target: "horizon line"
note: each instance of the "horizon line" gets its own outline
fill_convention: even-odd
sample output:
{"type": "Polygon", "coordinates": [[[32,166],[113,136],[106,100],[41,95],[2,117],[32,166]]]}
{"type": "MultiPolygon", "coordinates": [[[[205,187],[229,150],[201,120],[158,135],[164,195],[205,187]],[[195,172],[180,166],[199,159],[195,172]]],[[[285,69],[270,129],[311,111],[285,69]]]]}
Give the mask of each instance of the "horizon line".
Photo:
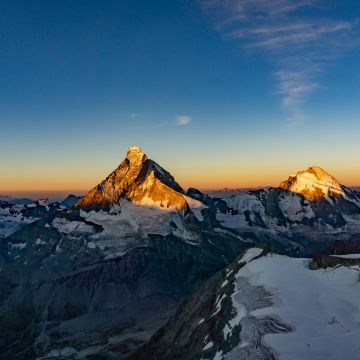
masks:
{"type": "MultiPolygon", "coordinates": [[[[89,190],[79,189],[58,189],[54,190],[47,189],[43,190],[0,190],[0,197],[9,197],[16,196],[27,197],[33,200],[37,200],[32,198],[38,194],[40,197],[36,199],[40,199],[42,194],[44,198],[44,194],[52,195],[65,196],[71,195],[80,196],[85,196],[89,190]]],[[[223,192],[241,191],[268,188],[278,188],[279,186],[266,185],[268,186],[258,186],[222,187],[216,187],[208,188],[196,187],[190,186],[183,190],[187,191],[191,188],[194,188],[202,192],[210,192],[225,191],[223,192]]],[[[352,186],[341,185],[353,189],[360,189],[360,184],[352,186]]]]}

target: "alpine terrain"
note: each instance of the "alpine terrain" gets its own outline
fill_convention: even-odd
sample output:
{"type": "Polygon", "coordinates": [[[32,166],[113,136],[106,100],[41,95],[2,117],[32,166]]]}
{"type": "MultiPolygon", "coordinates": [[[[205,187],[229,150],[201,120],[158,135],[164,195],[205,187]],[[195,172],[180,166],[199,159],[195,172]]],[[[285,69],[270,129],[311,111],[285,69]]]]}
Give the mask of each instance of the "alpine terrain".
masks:
{"type": "Polygon", "coordinates": [[[360,255],[340,257],[322,257],[321,261],[290,257],[265,253],[260,248],[252,248],[221,272],[209,280],[178,308],[176,313],[163,328],[154,335],[149,342],[130,357],[138,360],[173,359],[260,360],[287,359],[359,359],[360,305],[358,299],[360,288],[359,276],[360,266],[360,255]]]}
{"type": "Polygon", "coordinates": [[[18,204],[3,198],[0,207],[0,359],[270,359],[331,358],[331,354],[359,353],[359,308],[356,301],[358,290],[358,260],[329,256],[360,253],[360,193],[339,184],[334,178],[319,167],[312,167],[293,176],[276,187],[233,193],[219,192],[213,197],[194,188],[185,191],[168,171],[152,160],[137,146],[130,146],[124,159],[114,171],[82,197],[71,195],[59,204],[43,200],[18,204]],[[324,346],[325,339],[330,339],[331,346],[324,346]],[[299,313],[300,306],[304,306],[304,313],[299,313]],[[298,357],[292,357],[292,348],[298,357]]]}
{"type": "Polygon", "coordinates": [[[124,160],[116,170],[69,209],[66,205],[41,203],[26,205],[18,208],[6,203],[1,204],[1,213],[5,222],[0,251],[1,266],[0,329],[0,354],[5,359],[14,357],[18,359],[47,358],[124,358],[147,340],[175,312],[177,305],[206,279],[234,260],[237,254],[250,245],[249,241],[217,225],[216,214],[218,207],[225,211],[223,202],[208,200],[206,204],[181,188],[170,174],[155,162],[151,160],[137,147],[130,147],[124,160]]]}

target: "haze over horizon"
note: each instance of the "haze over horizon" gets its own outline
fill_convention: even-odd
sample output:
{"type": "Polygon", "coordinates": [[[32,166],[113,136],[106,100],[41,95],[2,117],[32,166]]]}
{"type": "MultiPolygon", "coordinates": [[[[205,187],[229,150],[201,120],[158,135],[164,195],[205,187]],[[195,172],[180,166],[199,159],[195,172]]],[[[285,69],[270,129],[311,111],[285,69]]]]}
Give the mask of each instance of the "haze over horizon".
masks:
{"type": "Polygon", "coordinates": [[[139,144],[147,155],[168,170],[183,187],[206,189],[276,186],[290,175],[314,165],[322,167],[345,186],[360,186],[360,164],[353,160],[360,151],[358,136],[360,129],[359,115],[360,75],[358,70],[360,6],[355,0],[327,2],[319,0],[278,0],[273,2],[236,0],[182,0],[149,2],[141,0],[76,1],[51,2],[43,0],[31,2],[16,0],[3,2],[0,14],[0,29],[2,36],[0,71],[1,140],[0,145],[0,194],[61,193],[83,193],[101,181],[124,159],[128,145],[139,144]]]}
{"type": "MultiPolygon", "coordinates": [[[[106,178],[107,175],[114,170],[120,164],[116,164],[113,168],[108,170],[108,172],[98,179],[94,183],[82,188],[54,189],[45,187],[37,189],[25,189],[7,190],[0,192],[0,196],[22,196],[36,199],[48,197],[49,198],[59,200],[70,194],[73,194],[79,196],[83,195],[96,185],[106,178]]],[[[280,182],[287,179],[290,176],[296,175],[297,171],[305,170],[311,166],[307,166],[302,169],[295,170],[293,173],[286,174],[281,178],[277,182],[275,178],[282,172],[278,169],[279,173],[275,173],[271,174],[269,171],[269,176],[273,175],[274,180],[273,183],[262,183],[244,186],[238,186],[236,183],[232,182],[235,177],[230,173],[231,178],[229,180],[224,186],[196,186],[192,184],[188,184],[183,181],[179,181],[181,177],[172,172],[172,174],[182,187],[186,189],[194,187],[204,191],[212,191],[228,189],[236,189],[257,188],[271,186],[275,187],[279,186],[280,182]],[[233,184],[232,186],[228,184],[233,184]]],[[[212,175],[213,178],[224,176],[214,171],[212,175]]],[[[351,187],[358,187],[358,185],[349,185],[351,187]]],[[[125,158],[126,152],[125,150],[124,156],[121,161],[125,158]]],[[[171,165],[169,163],[168,171],[171,165]]],[[[330,175],[333,175],[330,171],[330,175]]],[[[343,183],[341,184],[348,185],[344,183],[343,183]]],[[[155,158],[154,160],[158,162],[155,158]]]]}

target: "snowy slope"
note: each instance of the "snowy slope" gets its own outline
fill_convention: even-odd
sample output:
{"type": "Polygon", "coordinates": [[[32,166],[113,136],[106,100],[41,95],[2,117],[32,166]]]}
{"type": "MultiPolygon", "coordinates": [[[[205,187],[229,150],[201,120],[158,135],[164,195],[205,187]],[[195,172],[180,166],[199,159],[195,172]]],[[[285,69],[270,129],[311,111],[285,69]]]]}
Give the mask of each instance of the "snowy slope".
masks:
{"type": "Polygon", "coordinates": [[[351,360],[360,359],[360,295],[359,266],[347,267],[336,267],[330,270],[309,270],[309,259],[298,259],[277,255],[261,256],[261,249],[251,248],[239,259],[209,281],[190,298],[186,304],[179,308],[176,314],[150,341],[144,348],[134,354],[131,360],[179,359],[184,360],[196,359],[227,360],[304,360],[336,360],[340,359],[351,360]]]}
{"type": "Polygon", "coordinates": [[[360,294],[359,267],[349,268],[342,267],[326,271],[322,270],[308,270],[308,259],[295,259],[278,255],[264,257],[250,263],[238,272],[237,278],[245,277],[249,279],[252,285],[263,286],[273,294],[274,305],[269,307],[253,311],[252,316],[261,317],[270,315],[278,317],[293,327],[294,331],[283,334],[267,334],[264,338],[264,342],[270,346],[278,355],[278,359],[360,359],[360,305],[359,298],[360,294]]]}
{"type": "MultiPolygon", "coordinates": [[[[213,359],[242,359],[251,346],[252,339],[247,334],[247,325],[249,318],[254,317],[260,322],[263,318],[275,318],[291,327],[292,331],[276,332],[266,332],[261,340],[264,345],[269,348],[276,357],[281,360],[290,360],[315,359],[319,360],[334,359],[360,359],[360,297],[359,265],[351,268],[341,267],[327,271],[321,270],[308,270],[309,259],[296,259],[278,255],[268,255],[247,263],[244,267],[237,271],[234,292],[230,295],[232,302],[234,318],[227,323],[223,330],[225,339],[236,325],[241,325],[240,340],[239,344],[230,352],[218,351],[213,359]],[[257,309],[252,310],[244,288],[248,282],[257,288],[263,288],[268,295],[263,298],[269,302],[267,306],[262,306],[257,309]]],[[[249,359],[257,358],[249,355],[249,359]]],[[[245,260],[246,254],[241,261],[245,260]]]]}

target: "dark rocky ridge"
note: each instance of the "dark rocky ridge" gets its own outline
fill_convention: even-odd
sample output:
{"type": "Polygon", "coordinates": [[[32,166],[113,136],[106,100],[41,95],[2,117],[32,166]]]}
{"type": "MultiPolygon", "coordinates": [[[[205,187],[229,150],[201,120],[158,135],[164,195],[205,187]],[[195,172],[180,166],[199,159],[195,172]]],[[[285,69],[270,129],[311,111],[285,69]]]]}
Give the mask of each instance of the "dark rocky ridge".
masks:
{"type": "Polygon", "coordinates": [[[62,201],[61,201],[60,205],[64,206],[68,208],[70,208],[72,207],[82,199],[82,196],[78,196],[71,194],[70,194],[62,201]]]}
{"type": "Polygon", "coordinates": [[[353,266],[360,265],[360,255],[359,258],[345,258],[333,256],[323,255],[316,255],[311,261],[309,264],[309,268],[313,270],[321,269],[334,268],[340,266],[350,267],[353,266]]]}

